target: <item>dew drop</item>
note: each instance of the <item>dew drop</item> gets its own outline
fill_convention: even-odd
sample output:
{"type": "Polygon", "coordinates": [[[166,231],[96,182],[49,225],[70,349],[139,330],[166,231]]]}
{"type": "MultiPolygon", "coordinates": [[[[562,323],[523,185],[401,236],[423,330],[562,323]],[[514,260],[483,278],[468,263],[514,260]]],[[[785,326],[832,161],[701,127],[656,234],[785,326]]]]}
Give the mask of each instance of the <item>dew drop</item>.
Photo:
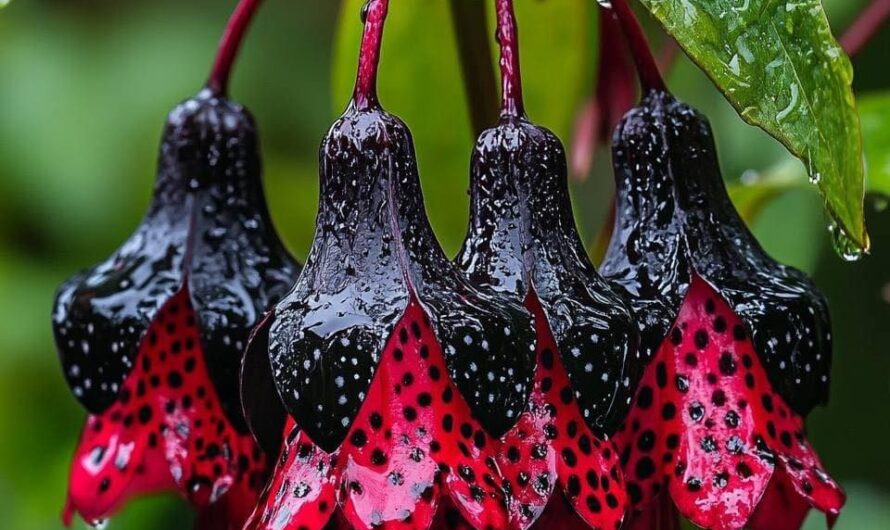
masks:
{"type": "Polygon", "coordinates": [[[838,255],[844,260],[848,262],[854,262],[860,260],[864,252],[847,233],[844,229],[839,226],[836,222],[832,222],[829,227],[829,231],[832,237],[833,248],[838,255]]]}

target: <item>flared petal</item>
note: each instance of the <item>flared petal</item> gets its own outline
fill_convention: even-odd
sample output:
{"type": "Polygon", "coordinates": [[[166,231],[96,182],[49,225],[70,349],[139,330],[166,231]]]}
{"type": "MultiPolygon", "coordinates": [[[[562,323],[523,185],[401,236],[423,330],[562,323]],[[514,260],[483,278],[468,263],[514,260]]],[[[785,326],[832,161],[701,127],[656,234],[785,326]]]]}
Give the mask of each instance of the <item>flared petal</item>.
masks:
{"type": "MultiPolygon", "coordinates": [[[[247,529],[321,529],[331,516],[327,505],[336,497],[336,505],[350,528],[367,530],[383,525],[394,528],[429,528],[442,498],[447,498],[466,520],[478,528],[506,528],[507,515],[497,467],[492,456],[497,444],[473,417],[470,408],[448,376],[443,352],[435,337],[430,319],[416,300],[412,300],[402,318],[396,323],[382,355],[367,395],[360,395],[362,406],[352,422],[342,445],[330,454],[310,443],[304,431],[287,440],[274,477],[247,529]],[[293,456],[295,440],[304,440],[303,458],[293,456]],[[295,491],[305,494],[297,499],[290,491],[295,485],[304,485],[295,491]]],[[[348,393],[347,381],[334,378],[333,385],[348,393]]]]}
{"type": "Polygon", "coordinates": [[[243,530],[321,530],[328,524],[336,506],[336,490],[333,471],[335,458],[320,449],[294,424],[293,420],[288,420],[285,427],[286,436],[281,453],[271,479],[264,490],[255,509],[243,530]]]}
{"type": "Polygon", "coordinates": [[[427,318],[416,303],[411,303],[396,327],[382,356],[373,382],[347,439],[339,451],[338,470],[341,485],[340,500],[346,518],[356,530],[368,530],[384,525],[388,528],[427,528],[431,523],[438,502],[437,465],[432,453],[441,445],[437,441],[439,418],[446,413],[441,400],[443,366],[441,355],[429,353],[438,349],[427,318]]]}
{"type": "Polygon", "coordinates": [[[806,441],[802,421],[773,389],[742,321],[713,288],[695,275],[674,325],[645,374],[631,414],[616,439],[622,451],[622,460],[628,479],[628,489],[636,508],[645,508],[662,489],[665,482],[681,514],[700,526],[711,529],[740,529],[751,518],[772,481],[777,476],[811,505],[829,513],[838,513],[844,498],[838,485],[824,472],[817,457],[806,441]]]}
{"type": "Polygon", "coordinates": [[[538,353],[534,387],[531,398],[529,412],[523,414],[518,425],[499,441],[498,466],[504,478],[504,488],[509,502],[511,527],[526,529],[559,498],[561,503],[563,492],[574,512],[593,528],[611,529],[621,525],[628,502],[617,450],[611,442],[600,439],[588,426],[575,399],[571,383],[540,305],[533,291],[527,298],[526,305],[535,317],[538,353]],[[562,493],[553,490],[558,483],[562,493]]]}
{"type": "Polygon", "coordinates": [[[794,487],[790,482],[784,470],[778,470],[774,475],[764,495],[746,526],[751,530],[793,530],[801,528],[811,507],[809,503],[795,491],[794,487]]]}
{"type": "Polygon", "coordinates": [[[228,421],[205,365],[195,317],[186,292],[181,291],[168,301],[150,325],[139,349],[134,368],[124,382],[116,402],[101,415],[90,415],[73,459],[69,489],[69,508],[89,520],[107,517],[132,495],[175,488],[197,507],[208,506],[229,495],[242,497],[225,501],[241,508],[242,521],[265,478],[265,459],[248,435],[239,433],[228,421]]]}

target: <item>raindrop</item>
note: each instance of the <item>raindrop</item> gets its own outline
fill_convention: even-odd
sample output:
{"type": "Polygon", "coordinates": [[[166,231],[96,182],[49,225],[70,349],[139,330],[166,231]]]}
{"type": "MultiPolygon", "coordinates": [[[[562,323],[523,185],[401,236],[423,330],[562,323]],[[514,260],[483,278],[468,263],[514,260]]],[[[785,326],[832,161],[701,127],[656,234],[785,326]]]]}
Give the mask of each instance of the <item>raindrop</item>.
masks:
{"type": "Polygon", "coordinates": [[[100,530],[104,530],[108,525],[108,519],[95,519],[88,522],[87,523],[89,527],[100,530]]]}
{"type": "Polygon", "coordinates": [[[844,229],[839,226],[836,222],[832,222],[829,227],[829,231],[831,234],[834,249],[839,256],[846,261],[851,262],[858,261],[863,256],[863,251],[847,233],[844,229]]]}
{"type": "Polygon", "coordinates": [[[611,0],[597,0],[600,6],[605,7],[603,8],[611,9],[612,5],[611,0]]]}

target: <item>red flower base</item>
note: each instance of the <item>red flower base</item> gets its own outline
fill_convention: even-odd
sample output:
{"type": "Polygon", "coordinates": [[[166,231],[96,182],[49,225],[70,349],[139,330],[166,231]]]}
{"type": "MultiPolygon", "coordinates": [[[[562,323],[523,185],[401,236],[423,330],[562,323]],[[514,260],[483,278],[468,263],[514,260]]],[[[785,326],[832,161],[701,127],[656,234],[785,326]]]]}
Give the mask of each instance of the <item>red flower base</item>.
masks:
{"type": "MultiPolygon", "coordinates": [[[[846,500],[840,487],[825,473],[817,455],[806,440],[803,420],[774,392],[742,321],[707,283],[695,276],[673,328],[648,367],[637,394],[633,410],[615,440],[621,450],[627,485],[635,509],[645,511],[657,508],[656,495],[669,494],[682,515],[703,528],[725,530],[747,527],[758,529],[799,527],[810,506],[825,512],[831,524],[846,500]]],[[[631,528],[648,528],[645,523],[638,523],[631,528]]]]}
{"type": "MultiPolygon", "coordinates": [[[[536,520],[573,520],[582,527],[618,528],[627,505],[617,453],[610,444],[593,437],[573,403],[567,376],[554,350],[552,337],[539,344],[540,363],[530,410],[500,441],[492,438],[473,420],[469,407],[448,378],[441,349],[419,304],[413,300],[390,338],[372,384],[345,442],[333,454],[322,451],[290,420],[285,429],[287,437],[273,476],[245,530],[318,530],[339,520],[350,528],[366,530],[385,524],[387,528],[452,528],[451,523],[481,529],[529,528],[536,520]],[[552,494],[558,483],[574,506],[556,513],[547,506],[563,496],[552,494]]],[[[537,322],[546,329],[543,317],[537,322]]]]}
{"type": "Polygon", "coordinates": [[[265,459],[249,435],[237,432],[225,416],[206,368],[195,318],[186,292],[182,291],[168,301],[147,330],[131,372],[123,384],[116,402],[101,414],[89,416],[73,458],[67,501],[63,518],[68,525],[76,512],[88,521],[100,520],[112,515],[130,496],[176,489],[195,506],[209,510],[199,521],[206,521],[207,528],[227,528],[218,524],[223,520],[233,528],[239,528],[253,506],[264,479],[265,459]]]}

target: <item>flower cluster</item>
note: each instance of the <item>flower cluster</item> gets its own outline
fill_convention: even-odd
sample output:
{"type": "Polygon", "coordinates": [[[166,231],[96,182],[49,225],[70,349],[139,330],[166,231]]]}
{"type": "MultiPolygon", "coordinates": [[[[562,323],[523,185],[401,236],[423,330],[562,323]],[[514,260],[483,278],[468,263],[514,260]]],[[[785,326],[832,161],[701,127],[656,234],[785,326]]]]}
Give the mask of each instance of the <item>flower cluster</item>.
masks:
{"type": "MultiPolygon", "coordinates": [[[[672,97],[644,59],[638,61],[645,96],[616,127],[613,149],[617,191],[616,226],[600,271],[590,262],[573,221],[564,148],[554,134],[528,120],[522,98],[517,27],[511,0],[496,0],[502,86],[501,119],[479,137],[471,160],[471,214],[465,244],[453,262],[442,250],[426,217],[411,133],[401,120],[382,109],[375,92],[387,0],[370,0],[363,13],[364,31],[355,90],[349,105],[321,143],[320,198],[314,241],[302,270],[281,246],[265,207],[254,121],[243,107],[225,98],[225,84],[233,55],[256,1],[243,0],[207,88],[172,111],[164,133],[154,200],[137,232],[106,262],[69,280],[59,289],[53,319],[63,369],[74,394],[90,413],[73,459],[66,521],[76,512],[89,521],[105,519],[131,495],[175,488],[201,511],[200,527],[252,530],[404,529],[674,528],[677,513],[708,529],[798,528],[811,506],[836,519],[845,498],[806,440],[803,417],[827,399],[832,340],[825,300],[804,275],[769,258],[746,229],[726,196],[707,119],[672,97]]],[[[640,33],[622,0],[615,7],[628,40],[639,45],[640,33]]]]}

